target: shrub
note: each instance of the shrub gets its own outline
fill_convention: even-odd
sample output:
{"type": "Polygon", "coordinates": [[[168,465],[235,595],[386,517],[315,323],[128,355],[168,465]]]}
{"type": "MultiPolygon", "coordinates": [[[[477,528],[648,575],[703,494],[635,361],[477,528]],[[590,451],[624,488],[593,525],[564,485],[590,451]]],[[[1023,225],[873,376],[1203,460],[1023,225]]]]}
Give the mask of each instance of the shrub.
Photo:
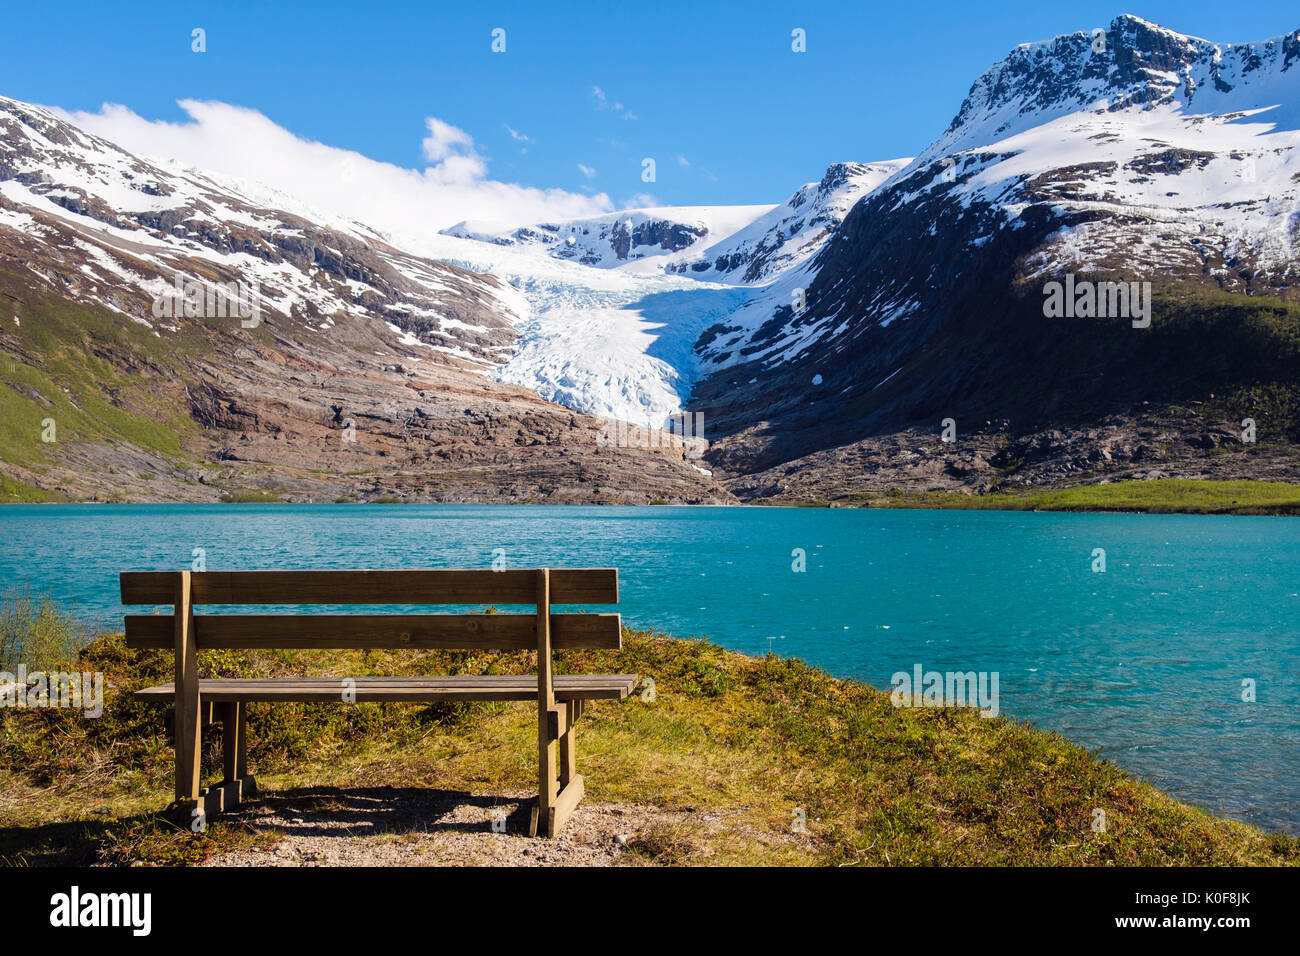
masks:
{"type": "Polygon", "coordinates": [[[48,596],[34,597],[27,591],[10,591],[0,605],[0,671],[15,672],[20,663],[25,664],[28,670],[48,670],[71,659],[79,649],[89,643],[90,637],[74,616],[63,610],[48,596]]]}

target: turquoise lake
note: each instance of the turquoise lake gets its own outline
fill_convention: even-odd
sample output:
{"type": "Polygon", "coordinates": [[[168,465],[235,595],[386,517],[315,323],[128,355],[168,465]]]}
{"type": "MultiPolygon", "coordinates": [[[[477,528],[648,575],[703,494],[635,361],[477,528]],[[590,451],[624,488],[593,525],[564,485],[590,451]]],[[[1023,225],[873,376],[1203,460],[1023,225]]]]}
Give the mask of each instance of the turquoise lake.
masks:
{"type": "Polygon", "coordinates": [[[121,629],[117,572],[128,569],[176,570],[190,566],[195,548],[205,549],[207,569],[490,567],[499,548],[508,566],[613,566],[619,568],[624,623],[683,636],[701,635],[744,653],[798,656],[831,672],[887,687],[894,672],[924,670],[998,672],[1001,713],[1060,732],[1180,799],[1265,827],[1300,832],[1300,518],[732,508],[355,505],[44,505],[0,508],[0,587],[49,594],[98,627],[121,629]],[[806,552],[806,572],[792,571],[794,549],[806,552]],[[1105,550],[1106,571],[1092,570],[1097,548],[1105,550]],[[1256,701],[1242,700],[1246,679],[1255,681],[1256,701]]]}

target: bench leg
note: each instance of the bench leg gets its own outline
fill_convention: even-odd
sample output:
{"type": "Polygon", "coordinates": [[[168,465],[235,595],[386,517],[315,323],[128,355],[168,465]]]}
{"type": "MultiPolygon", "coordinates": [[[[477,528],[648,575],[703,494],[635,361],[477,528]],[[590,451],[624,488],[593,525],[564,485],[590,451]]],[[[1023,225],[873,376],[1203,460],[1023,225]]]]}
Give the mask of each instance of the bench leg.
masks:
{"type": "Polygon", "coordinates": [[[564,704],[565,724],[560,735],[560,790],[552,805],[547,828],[547,837],[554,837],[561,829],[584,795],[584,779],[576,771],[576,723],[582,712],[583,704],[582,700],[571,700],[564,704]]]}
{"type": "Polygon", "coordinates": [[[561,788],[567,785],[576,774],[575,725],[582,709],[582,700],[570,700],[564,704],[566,715],[566,727],[560,738],[560,784],[561,788]]]}
{"type": "Polygon", "coordinates": [[[218,705],[222,727],[223,779],[218,786],[224,793],[224,810],[231,810],[255,794],[255,783],[246,768],[245,708],[242,702],[225,702],[218,705]]]}
{"type": "Polygon", "coordinates": [[[200,805],[201,717],[196,644],[194,634],[190,586],[190,572],[180,572],[177,576],[174,607],[175,659],[175,789],[175,816],[183,824],[195,819],[194,812],[200,805]]]}
{"type": "Polygon", "coordinates": [[[544,714],[544,728],[539,726],[539,741],[544,740],[539,769],[539,799],[530,821],[530,835],[556,836],[584,795],[584,782],[582,776],[576,773],[575,727],[582,710],[581,701],[561,702],[544,714]],[[556,753],[557,748],[559,752],[558,782],[557,777],[556,753]]]}
{"type": "Polygon", "coordinates": [[[554,707],[549,710],[539,710],[538,732],[539,748],[539,796],[537,806],[533,809],[530,822],[530,837],[542,834],[549,835],[551,814],[559,793],[556,756],[557,748],[557,735],[554,728],[562,711],[560,707],[554,707]]]}

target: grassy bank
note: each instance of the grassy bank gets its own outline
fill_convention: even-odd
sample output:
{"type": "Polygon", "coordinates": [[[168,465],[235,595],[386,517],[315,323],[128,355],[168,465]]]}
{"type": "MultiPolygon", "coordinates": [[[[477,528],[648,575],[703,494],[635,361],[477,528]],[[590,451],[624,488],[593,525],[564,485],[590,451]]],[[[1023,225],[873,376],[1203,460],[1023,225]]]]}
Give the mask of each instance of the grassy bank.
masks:
{"type": "Polygon", "coordinates": [[[978,494],[954,491],[907,492],[893,491],[848,497],[832,501],[792,502],[804,506],[941,509],[1215,514],[1270,515],[1300,515],[1300,484],[1244,480],[1218,481],[1213,480],[1151,479],[1076,486],[1064,489],[978,494]]]}
{"type": "MultiPolygon", "coordinates": [[[[564,653],[559,669],[633,671],[655,679],[654,701],[597,702],[579,726],[579,759],[591,803],[651,805],[672,812],[671,823],[649,823],[632,833],[618,859],[627,863],[832,865],[837,864],[1280,864],[1300,861],[1300,841],[1221,819],[1176,802],[1062,738],[1004,718],[983,719],[970,710],[894,709],[885,693],[857,682],[834,679],[795,660],[745,657],[704,642],[629,631],[622,652],[564,653]],[[1105,810],[1106,832],[1092,832],[1095,809],[1105,810]],[[797,810],[806,816],[807,832],[791,836],[797,810]]],[[[78,667],[104,671],[109,687],[100,720],[67,711],[0,710],[0,860],[7,864],[196,862],[224,851],[271,845],[280,837],[243,814],[228,815],[199,836],[178,830],[155,814],[170,800],[170,751],[164,739],[162,707],[132,701],[132,689],[169,679],[170,656],[126,649],[120,636],[108,636],[83,651],[78,667]]],[[[527,704],[254,705],[250,715],[251,759],[266,801],[306,788],[427,787],[489,796],[534,788],[535,711],[527,704]]],[[[204,652],[202,668],[209,675],[321,674],[502,673],[528,670],[527,655],[399,652],[204,652]]],[[[205,754],[206,774],[219,777],[215,750],[205,754]]],[[[404,839],[399,831],[375,838],[404,839]]]]}
{"type": "MultiPolygon", "coordinates": [[[[829,500],[759,500],[751,503],[760,506],[975,510],[992,510],[1267,515],[1300,515],[1300,484],[1247,480],[1154,479],[1121,481],[1049,490],[1033,490],[979,494],[959,491],[910,492],[899,490],[851,496],[829,500]]],[[[58,502],[68,499],[0,476],[0,503],[58,502]]],[[[269,493],[225,494],[222,503],[283,503],[283,496],[269,493]]],[[[388,504],[404,503],[399,498],[376,498],[367,503],[388,504]]],[[[357,503],[350,498],[339,498],[337,504],[357,503]]],[[[660,498],[649,504],[668,504],[660,498]]]]}

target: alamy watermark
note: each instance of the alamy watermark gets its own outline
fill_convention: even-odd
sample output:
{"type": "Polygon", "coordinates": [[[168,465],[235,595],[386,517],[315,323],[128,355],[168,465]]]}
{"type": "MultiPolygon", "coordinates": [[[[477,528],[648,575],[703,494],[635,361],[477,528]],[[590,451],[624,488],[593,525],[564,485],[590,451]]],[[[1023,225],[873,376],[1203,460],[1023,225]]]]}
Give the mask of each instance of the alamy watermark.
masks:
{"type": "Polygon", "coordinates": [[[257,287],[238,282],[207,284],[175,273],[173,288],[155,297],[152,307],[153,318],[240,318],[241,327],[251,329],[261,324],[260,299],[257,287]]]}
{"type": "Polygon", "coordinates": [[[68,892],[53,894],[50,899],[51,910],[49,920],[51,926],[57,928],[129,928],[135,937],[149,936],[151,931],[152,895],[147,892],[82,892],[78,885],[72,885],[68,892]]]}
{"type": "Polygon", "coordinates": [[[700,459],[708,447],[704,435],[704,416],[702,412],[689,413],[683,412],[669,418],[667,428],[656,428],[631,424],[625,421],[604,420],[596,438],[597,447],[644,448],[683,448],[686,459],[700,459]]]}
{"type": "Polygon", "coordinates": [[[891,676],[892,691],[889,699],[895,707],[925,707],[929,708],[958,707],[978,708],[982,717],[997,717],[1000,711],[999,698],[999,672],[952,672],[924,671],[922,665],[917,663],[912,673],[897,671],[891,676]]]}
{"type": "Polygon", "coordinates": [[[54,672],[35,671],[28,674],[25,664],[18,664],[17,673],[0,672],[0,707],[19,709],[41,709],[52,708],[81,709],[87,718],[99,718],[103,713],[103,691],[104,681],[102,673],[54,672]]]}
{"type": "Polygon", "coordinates": [[[1072,273],[1066,275],[1064,282],[1050,281],[1043,286],[1043,316],[1050,318],[1132,318],[1132,328],[1148,328],[1151,323],[1151,282],[1096,282],[1088,280],[1077,280],[1072,273]]]}

